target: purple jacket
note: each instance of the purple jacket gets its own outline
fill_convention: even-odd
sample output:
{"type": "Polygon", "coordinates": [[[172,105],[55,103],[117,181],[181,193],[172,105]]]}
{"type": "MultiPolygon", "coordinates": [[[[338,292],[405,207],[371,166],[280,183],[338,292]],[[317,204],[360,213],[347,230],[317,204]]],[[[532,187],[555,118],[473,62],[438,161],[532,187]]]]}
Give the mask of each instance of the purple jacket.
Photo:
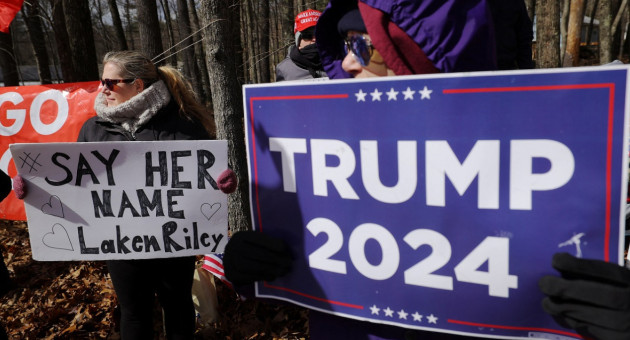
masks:
{"type": "MultiPolygon", "coordinates": [[[[458,72],[492,70],[496,69],[496,63],[493,28],[489,9],[485,0],[421,0],[358,0],[358,6],[373,44],[383,57],[386,63],[397,75],[436,72],[458,72]],[[434,70],[426,67],[422,62],[424,57],[434,70]],[[409,49],[409,42],[415,44],[414,49],[409,49]]],[[[345,54],[342,38],[337,31],[337,22],[348,11],[357,7],[357,3],[350,0],[331,0],[317,23],[316,40],[324,68],[330,78],[347,78],[351,76],[340,67],[345,54]]]]}

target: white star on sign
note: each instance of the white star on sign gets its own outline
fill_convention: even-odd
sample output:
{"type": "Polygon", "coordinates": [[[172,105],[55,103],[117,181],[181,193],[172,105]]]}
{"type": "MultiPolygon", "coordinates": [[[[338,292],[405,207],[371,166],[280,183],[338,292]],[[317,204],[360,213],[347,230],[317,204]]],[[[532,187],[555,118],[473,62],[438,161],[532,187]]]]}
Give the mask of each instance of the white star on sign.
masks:
{"type": "Polygon", "coordinates": [[[431,99],[431,97],[430,96],[433,91],[428,89],[427,86],[423,86],[425,87],[420,91],[417,92],[421,95],[421,100],[425,99],[431,99]]]}
{"type": "Polygon", "coordinates": [[[422,320],[422,315],[421,315],[416,311],[412,316],[414,321],[418,321],[421,322],[422,320]]]}
{"type": "Polygon", "coordinates": [[[438,318],[432,314],[428,316],[427,315],[428,323],[438,324],[437,323],[438,318]]]}
{"type": "Polygon", "coordinates": [[[379,92],[378,89],[374,88],[376,89],[371,93],[370,94],[372,97],[372,101],[380,101],[381,99],[382,92],[379,92]]]}
{"type": "Polygon", "coordinates": [[[399,92],[394,90],[393,88],[389,89],[391,90],[386,93],[388,97],[388,101],[392,100],[396,101],[397,100],[397,96],[399,92]]]}
{"type": "Polygon", "coordinates": [[[392,310],[388,307],[386,307],[388,308],[384,310],[385,314],[385,316],[392,317],[393,317],[393,315],[394,311],[392,310]]]}
{"type": "Polygon", "coordinates": [[[397,311],[399,319],[405,319],[406,321],[408,313],[406,313],[402,308],[398,313],[397,311]]]}
{"type": "Polygon", "coordinates": [[[370,307],[371,313],[372,314],[379,315],[380,308],[379,308],[375,305],[374,305],[370,307]]]}
{"type": "Polygon", "coordinates": [[[363,101],[364,102],[365,102],[365,98],[367,94],[368,93],[363,92],[361,88],[358,93],[355,93],[355,95],[357,98],[357,102],[363,101]]]}
{"type": "Polygon", "coordinates": [[[415,92],[410,89],[408,86],[406,90],[402,92],[404,96],[404,100],[413,100],[413,96],[415,92]]]}

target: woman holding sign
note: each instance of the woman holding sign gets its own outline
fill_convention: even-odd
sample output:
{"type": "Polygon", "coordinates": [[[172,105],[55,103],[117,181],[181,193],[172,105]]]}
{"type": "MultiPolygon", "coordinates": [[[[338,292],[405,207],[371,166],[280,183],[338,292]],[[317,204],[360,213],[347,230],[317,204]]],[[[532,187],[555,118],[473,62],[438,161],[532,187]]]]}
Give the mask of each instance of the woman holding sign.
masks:
{"type": "MultiPolygon", "coordinates": [[[[176,69],[169,67],[158,67],[141,53],[133,51],[108,52],[103,59],[102,88],[93,105],[98,115],[85,122],[78,137],[79,142],[185,140],[201,140],[215,138],[215,128],[207,110],[197,102],[189,84],[176,69]]],[[[195,331],[195,314],[191,291],[195,266],[195,256],[174,258],[138,260],[109,260],[107,264],[121,309],[121,339],[153,339],[153,306],[156,293],[164,312],[164,322],[167,339],[192,339],[195,331]]]]}

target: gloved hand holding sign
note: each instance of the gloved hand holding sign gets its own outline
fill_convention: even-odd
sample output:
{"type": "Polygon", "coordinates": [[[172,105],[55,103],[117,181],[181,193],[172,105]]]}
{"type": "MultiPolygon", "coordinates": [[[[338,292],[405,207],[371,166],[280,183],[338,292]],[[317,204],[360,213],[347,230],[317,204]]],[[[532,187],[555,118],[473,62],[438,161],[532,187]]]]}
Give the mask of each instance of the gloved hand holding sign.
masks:
{"type": "Polygon", "coordinates": [[[539,287],[547,296],[542,303],[546,312],[553,316],[556,321],[563,326],[574,329],[581,335],[589,339],[614,340],[630,339],[630,270],[613,263],[598,260],[582,259],[576,258],[566,253],[559,253],[554,255],[552,263],[553,267],[559,271],[562,277],[546,276],[539,281],[539,287]]]}

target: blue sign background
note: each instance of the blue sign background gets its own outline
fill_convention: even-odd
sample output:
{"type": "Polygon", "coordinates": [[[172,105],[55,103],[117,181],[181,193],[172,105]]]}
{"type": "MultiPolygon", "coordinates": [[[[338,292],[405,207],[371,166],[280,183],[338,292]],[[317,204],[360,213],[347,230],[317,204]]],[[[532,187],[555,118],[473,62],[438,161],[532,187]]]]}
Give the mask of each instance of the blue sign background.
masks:
{"type": "MultiPolygon", "coordinates": [[[[335,81],[301,84],[282,83],[244,87],[244,99],[249,158],[251,205],[255,229],[284,239],[291,247],[295,258],[293,271],[285,278],[257,284],[257,295],[285,300],[314,309],[357,319],[427,330],[498,337],[529,337],[532,331],[578,338],[576,333],[558,326],[541,308],[542,293],[537,288],[537,280],[544,275],[556,274],[551,267],[551,256],[560,250],[576,255],[576,245],[558,246],[577,234],[584,233],[580,245],[583,257],[621,262],[625,171],[627,167],[624,146],[627,68],[583,68],[578,70],[525,73],[512,72],[384,78],[368,81],[335,81]],[[425,166],[425,141],[446,140],[461,163],[478,140],[498,140],[500,144],[499,209],[478,209],[477,177],[461,197],[447,178],[445,207],[428,206],[426,201],[425,166]],[[511,140],[553,140],[565,145],[573,152],[575,170],[569,182],[557,189],[532,193],[532,210],[510,210],[510,144],[511,140]],[[397,204],[382,203],[369,195],[362,182],[360,141],[378,140],[379,175],[383,185],[392,186],[398,182],[397,141],[417,141],[417,188],[410,200],[397,204]],[[509,289],[509,297],[490,296],[487,285],[458,281],[454,267],[489,236],[509,239],[509,274],[518,276],[518,287],[509,289]],[[365,222],[385,227],[396,241],[400,258],[395,275],[383,280],[373,280],[364,275],[354,266],[348,250],[348,240],[353,230],[365,222]],[[357,162],[348,181],[360,199],[343,199],[332,184],[328,182],[328,196],[314,195],[310,142],[314,139],[340,140],[351,147],[357,162]],[[453,278],[453,289],[449,290],[405,284],[404,271],[430,255],[432,248],[424,246],[414,250],[402,240],[414,229],[432,229],[445,236],[452,249],[451,259],[433,273],[453,278]],[[328,218],[339,227],[343,236],[340,247],[329,259],[346,262],[346,275],[309,267],[309,255],[329,241],[324,232],[314,236],[305,226],[315,218],[328,218]],[[296,192],[284,192],[281,153],[269,150],[269,138],[297,138],[306,140],[306,153],[294,153],[296,192]]],[[[365,259],[375,267],[382,261],[383,252],[376,239],[365,242],[365,259]]],[[[534,172],[544,173],[550,169],[549,160],[533,159],[534,172]]],[[[326,157],[326,166],[335,168],[340,162],[336,157],[326,157]]],[[[478,270],[487,271],[489,266],[483,265],[478,270]]]]}

